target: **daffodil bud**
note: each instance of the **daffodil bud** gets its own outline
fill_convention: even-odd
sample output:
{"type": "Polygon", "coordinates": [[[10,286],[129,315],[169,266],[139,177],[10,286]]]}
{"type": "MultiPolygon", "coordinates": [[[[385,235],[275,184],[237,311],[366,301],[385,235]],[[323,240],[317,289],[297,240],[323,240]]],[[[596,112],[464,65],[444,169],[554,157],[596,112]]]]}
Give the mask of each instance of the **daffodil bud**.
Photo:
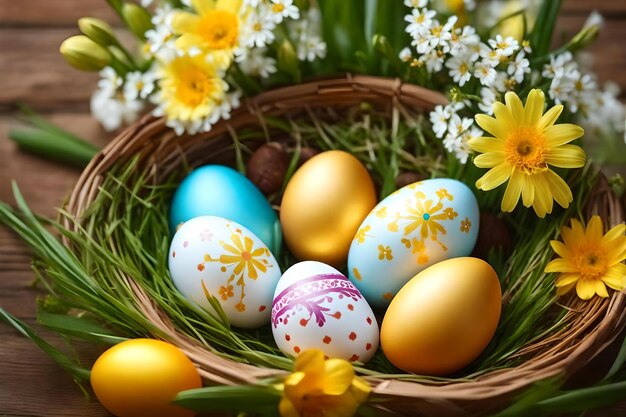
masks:
{"type": "Polygon", "coordinates": [[[278,58],[277,64],[279,69],[289,74],[296,76],[299,71],[299,62],[295,51],[292,44],[288,40],[283,41],[278,50],[277,58],[278,58]]]}
{"type": "Polygon", "coordinates": [[[145,32],[153,28],[150,15],[146,9],[134,3],[125,3],[122,7],[121,12],[123,19],[130,30],[141,40],[145,40],[145,32]]]}
{"type": "Polygon", "coordinates": [[[81,32],[95,42],[105,47],[112,45],[118,45],[119,43],[113,32],[111,27],[104,21],[97,18],[85,17],[78,20],[78,26],[81,32]]]}
{"type": "Polygon", "coordinates": [[[60,47],[60,52],[68,63],[75,68],[84,71],[99,71],[108,65],[111,60],[111,56],[107,50],[86,36],[82,35],[76,35],[65,40],[60,47]]]}
{"type": "Polygon", "coordinates": [[[571,52],[575,52],[585,48],[595,41],[598,38],[600,27],[596,24],[585,27],[572,38],[567,44],[566,49],[570,50],[571,52]]]}

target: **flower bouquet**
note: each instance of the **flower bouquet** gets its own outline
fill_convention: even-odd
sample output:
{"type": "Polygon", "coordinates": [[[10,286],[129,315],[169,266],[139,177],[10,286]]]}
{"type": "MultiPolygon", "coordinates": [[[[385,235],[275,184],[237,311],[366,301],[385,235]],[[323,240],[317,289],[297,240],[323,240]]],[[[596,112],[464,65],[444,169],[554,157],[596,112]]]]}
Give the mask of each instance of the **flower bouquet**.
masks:
{"type": "Polygon", "coordinates": [[[42,122],[43,129],[90,161],[56,221],[34,216],[15,187],[18,210],[0,204],[0,219],[24,238],[38,257],[35,266],[50,294],[39,302],[38,322],[64,335],[111,346],[88,370],[3,310],[2,317],[36,342],[79,382],[88,380],[101,403],[117,416],[191,415],[205,410],[288,416],[348,415],[523,415],[581,411],[624,397],[624,348],[598,387],[566,392],[560,387],[618,337],[625,325],[626,242],[623,207],[618,199],[619,180],[607,181],[582,149],[593,138],[623,146],[624,108],[610,87],[602,89],[580,55],[600,31],[600,18],[593,16],[578,34],[553,50],[551,41],[561,2],[399,1],[190,0],[137,3],[108,0],[138,41],[135,49],[123,44],[106,23],[89,17],[78,21],[81,33],[63,42],[60,51],[72,66],[102,75],[91,101],[92,114],[110,131],[131,124],[95,155],[76,139],[42,122]]]}

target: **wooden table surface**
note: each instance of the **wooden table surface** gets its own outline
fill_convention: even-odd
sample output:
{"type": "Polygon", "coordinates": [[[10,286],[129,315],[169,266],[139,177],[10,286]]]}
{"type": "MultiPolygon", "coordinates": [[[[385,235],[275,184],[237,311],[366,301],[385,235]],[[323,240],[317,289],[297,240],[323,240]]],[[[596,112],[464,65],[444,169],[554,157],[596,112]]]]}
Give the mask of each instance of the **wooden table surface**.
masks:
{"type": "MultiPolygon", "coordinates": [[[[54,122],[99,145],[103,145],[114,136],[103,131],[88,113],[89,98],[98,76],[75,71],[65,65],[57,51],[62,39],[77,33],[76,20],[82,16],[100,17],[117,26],[117,20],[103,0],[0,0],[0,200],[13,203],[10,182],[15,179],[34,212],[52,217],[79,176],[79,170],[61,166],[20,152],[7,138],[8,130],[17,126],[15,104],[21,102],[30,105],[54,122]]],[[[95,401],[86,401],[79,389],[67,375],[33,344],[7,325],[0,324],[0,416],[106,416],[110,415],[95,401]]],[[[591,8],[597,8],[605,17],[605,25],[600,37],[591,50],[595,53],[595,68],[601,80],[613,80],[626,90],[626,49],[623,44],[626,34],[626,0],[606,0],[595,2],[587,0],[565,0],[563,12],[559,22],[559,33],[573,34],[584,22],[591,8]]],[[[34,276],[30,268],[30,252],[24,244],[4,227],[0,227],[0,306],[31,325],[35,324],[36,298],[42,291],[31,286],[34,276]]],[[[594,415],[626,415],[626,405],[622,403],[594,415]]],[[[79,355],[88,365],[95,355],[91,349],[78,347],[79,355]]],[[[42,329],[40,333],[58,344],[63,341],[42,329]]]]}

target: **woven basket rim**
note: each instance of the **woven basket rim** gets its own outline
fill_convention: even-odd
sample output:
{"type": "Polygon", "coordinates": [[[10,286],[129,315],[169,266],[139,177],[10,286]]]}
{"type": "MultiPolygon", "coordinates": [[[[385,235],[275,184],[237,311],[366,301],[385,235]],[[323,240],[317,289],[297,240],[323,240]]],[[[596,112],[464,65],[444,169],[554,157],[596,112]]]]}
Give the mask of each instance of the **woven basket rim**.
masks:
{"type": "MultiPolygon", "coordinates": [[[[328,106],[352,106],[364,101],[384,104],[399,103],[411,109],[428,110],[439,104],[447,103],[446,98],[440,93],[390,78],[346,74],[341,76],[270,90],[244,101],[242,107],[233,112],[231,119],[219,121],[210,132],[178,137],[166,127],[164,119],[146,116],[120,134],[92,159],[79,178],[65,206],[66,211],[78,219],[97,195],[104,176],[110,167],[121,158],[140,153],[144,164],[154,177],[176,159],[202,145],[208,139],[217,137],[246,124],[263,124],[260,115],[281,115],[297,109],[328,106]]],[[[540,353],[518,367],[489,372],[471,381],[440,385],[367,377],[375,394],[386,396],[393,400],[383,406],[387,411],[433,415],[476,415],[505,406],[515,393],[537,381],[549,378],[568,378],[590,362],[595,356],[609,346],[626,325],[626,293],[616,293],[609,299],[596,298],[586,303],[570,299],[570,314],[577,314],[575,331],[556,335],[562,339],[545,353],[540,353]]],[[[216,383],[228,385],[255,382],[262,378],[283,374],[284,371],[257,367],[249,364],[232,362],[212,353],[176,330],[168,319],[150,299],[140,286],[128,278],[139,304],[147,318],[167,334],[172,342],[181,348],[197,366],[203,377],[216,383]]],[[[624,208],[602,177],[591,194],[587,207],[587,215],[599,214],[608,226],[624,222],[624,208]]],[[[63,225],[72,230],[78,226],[68,218],[62,218],[63,225]]]]}

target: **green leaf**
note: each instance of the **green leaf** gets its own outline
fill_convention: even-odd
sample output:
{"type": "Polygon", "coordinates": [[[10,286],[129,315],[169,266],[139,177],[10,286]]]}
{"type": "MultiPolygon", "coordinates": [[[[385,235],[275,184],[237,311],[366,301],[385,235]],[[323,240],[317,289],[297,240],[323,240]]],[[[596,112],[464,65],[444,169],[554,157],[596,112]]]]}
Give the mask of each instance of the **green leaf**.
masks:
{"type": "Polygon", "coordinates": [[[614,403],[626,399],[626,381],[622,381],[616,383],[587,388],[575,390],[556,397],[541,401],[537,405],[541,415],[551,415],[565,413],[581,412],[591,410],[614,403]]]}
{"type": "Polygon", "coordinates": [[[68,335],[74,336],[83,340],[110,345],[119,343],[129,339],[114,335],[111,331],[103,327],[98,323],[87,318],[50,313],[44,310],[39,309],[37,316],[38,323],[52,330],[68,335]]]}
{"type": "Polygon", "coordinates": [[[215,386],[189,390],[179,393],[175,398],[174,403],[193,410],[200,412],[228,411],[233,412],[260,412],[273,410],[276,412],[281,393],[271,387],[253,386],[215,386]]]}
{"type": "Polygon", "coordinates": [[[535,25],[530,35],[530,43],[533,50],[533,55],[537,57],[542,57],[548,54],[550,50],[550,46],[557,18],[561,8],[562,0],[544,0],[540,7],[535,25]]]}
{"type": "Polygon", "coordinates": [[[60,134],[42,130],[37,131],[29,130],[11,130],[8,137],[15,142],[23,150],[46,158],[80,167],[85,167],[98,151],[79,144],[60,134]]]}
{"type": "Polygon", "coordinates": [[[9,313],[0,306],[0,318],[6,323],[14,328],[24,336],[31,340],[53,360],[69,373],[77,380],[89,380],[90,375],[90,371],[81,367],[68,355],[50,344],[37,335],[37,334],[32,328],[9,313]]]}

